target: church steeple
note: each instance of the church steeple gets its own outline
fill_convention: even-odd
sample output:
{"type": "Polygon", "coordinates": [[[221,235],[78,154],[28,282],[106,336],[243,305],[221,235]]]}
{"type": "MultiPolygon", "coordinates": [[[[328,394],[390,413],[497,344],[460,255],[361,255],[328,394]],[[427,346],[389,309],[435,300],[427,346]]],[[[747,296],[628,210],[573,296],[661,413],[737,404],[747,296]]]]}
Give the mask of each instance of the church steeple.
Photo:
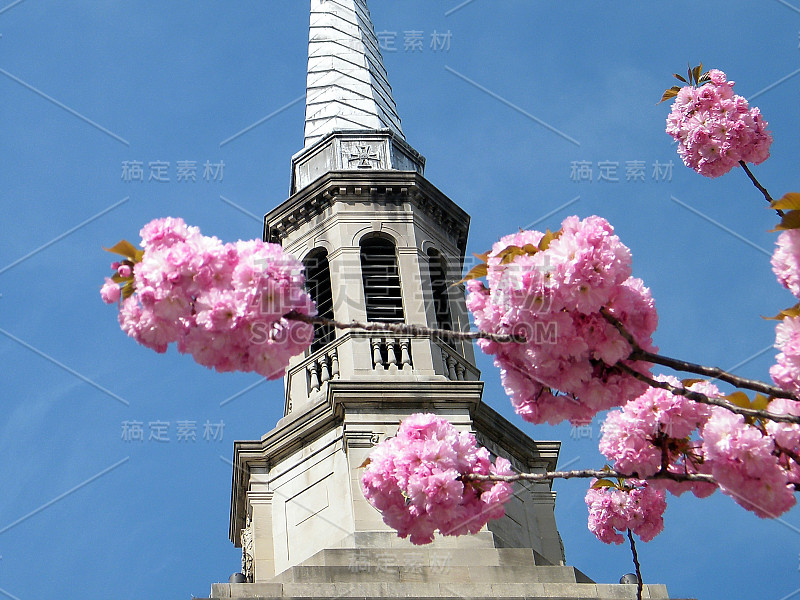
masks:
{"type": "Polygon", "coordinates": [[[291,193],[299,192],[328,173],[335,171],[412,171],[423,175],[425,159],[405,141],[366,0],[311,0],[311,6],[304,148],[292,158],[292,174],[291,193]]]}
{"type": "MultiPolygon", "coordinates": [[[[235,441],[229,539],[243,551],[242,570],[227,583],[212,586],[212,598],[365,598],[416,598],[424,600],[459,597],[489,600],[497,597],[558,598],[581,600],[635,597],[635,586],[597,585],[578,570],[564,565],[564,553],[554,516],[555,497],[549,481],[519,485],[502,518],[494,520],[475,536],[439,537],[426,547],[414,547],[389,528],[361,492],[362,468],[374,445],[396,434],[399,422],[415,412],[433,412],[445,417],[461,431],[472,431],[491,454],[508,459],[517,471],[539,473],[556,469],[560,443],[533,441],[482,401],[483,386],[471,343],[401,332],[346,330],[318,327],[312,347],[292,359],[286,373],[284,397],[267,400],[284,403],[284,417],[259,440],[235,441]]],[[[291,196],[264,216],[264,240],[277,243],[304,262],[307,285],[321,315],[341,321],[404,323],[456,330],[469,329],[463,286],[452,287],[463,271],[470,216],[423,176],[424,160],[404,139],[365,0],[312,0],[305,148],[292,158],[291,196]]],[[[668,598],[662,586],[645,586],[646,598],[668,598]]]]}
{"type": "MultiPolygon", "coordinates": [[[[287,597],[301,592],[290,587],[297,573],[306,573],[309,597],[376,597],[376,591],[331,591],[331,582],[352,581],[324,557],[333,549],[344,552],[334,560],[356,561],[362,551],[389,552],[398,560],[412,550],[410,542],[399,539],[364,498],[360,486],[361,466],[377,441],[395,435],[399,421],[416,412],[432,411],[444,415],[460,429],[474,431],[482,444],[523,471],[554,470],[558,454],[558,442],[534,442],[481,401],[483,386],[471,343],[399,332],[319,329],[310,350],[292,359],[285,376],[284,418],[259,440],[235,442],[230,540],[243,548],[243,574],[258,587],[221,586],[220,596],[287,597]],[[313,571],[330,583],[319,586],[313,571]]],[[[424,158],[405,142],[365,0],[312,0],[305,147],[292,158],[291,196],[264,216],[264,240],[277,243],[304,262],[307,283],[320,315],[343,321],[403,323],[459,330],[469,329],[463,286],[452,286],[462,275],[470,216],[423,176],[424,158]]],[[[476,537],[439,538],[421,555],[428,565],[442,549],[460,550],[463,560],[489,568],[501,564],[501,549],[518,548],[527,565],[563,565],[563,551],[554,518],[554,494],[544,481],[519,490],[505,518],[494,521],[476,537]]],[[[460,572],[440,579],[424,573],[425,589],[413,590],[391,584],[391,596],[437,598],[442,595],[438,582],[457,583],[466,579],[460,572]]],[[[558,581],[577,581],[576,571],[558,567],[558,581]]],[[[506,572],[495,568],[491,578],[480,581],[505,582],[506,572]]]]}
{"type": "Polygon", "coordinates": [[[305,147],[309,147],[329,134],[337,130],[391,129],[398,137],[403,138],[400,121],[380,52],[378,41],[365,0],[312,0],[310,29],[305,131],[305,147]]]}

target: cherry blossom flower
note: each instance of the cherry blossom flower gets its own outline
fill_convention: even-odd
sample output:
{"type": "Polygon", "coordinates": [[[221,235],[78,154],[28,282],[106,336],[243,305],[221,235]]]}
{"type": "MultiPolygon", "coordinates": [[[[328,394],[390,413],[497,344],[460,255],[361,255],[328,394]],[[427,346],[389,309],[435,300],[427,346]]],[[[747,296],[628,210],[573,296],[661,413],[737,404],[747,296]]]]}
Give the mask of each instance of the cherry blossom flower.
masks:
{"type": "Polygon", "coordinates": [[[789,229],[781,233],[777,238],[775,251],[771,260],[773,270],[779,282],[795,296],[800,298],[800,229],[789,229]]]}
{"type": "MultiPolygon", "coordinates": [[[[585,502],[589,510],[588,527],[601,542],[620,544],[624,542],[624,538],[619,532],[630,530],[646,542],[651,540],[663,530],[663,513],[666,508],[665,491],[652,488],[647,482],[632,479],[627,481],[622,490],[618,487],[590,487],[585,496],[585,502]]],[[[597,480],[592,480],[593,486],[597,480]]]]}
{"type": "Polygon", "coordinates": [[[409,537],[413,544],[432,543],[436,529],[443,535],[460,535],[477,532],[491,519],[501,518],[504,514],[503,504],[513,495],[511,483],[464,481],[461,477],[467,474],[490,475],[512,475],[509,460],[498,457],[493,465],[488,450],[478,447],[474,436],[468,432],[460,432],[445,419],[432,414],[417,413],[410,416],[401,423],[396,436],[383,441],[374,449],[362,478],[362,490],[369,503],[381,512],[385,523],[395,529],[400,537],[409,537]]]}
{"type": "MultiPolygon", "coordinates": [[[[122,301],[119,316],[120,327],[138,342],[158,352],[165,352],[171,343],[176,343],[179,352],[191,354],[199,364],[221,371],[253,371],[271,379],[283,376],[289,359],[309,347],[313,336],[313,325],[285,319],[284,315],[292,311],[308,315],[316,314],[313,302],[303,287],[302,263],[284,252],[279,245],[253,241],[224,244],[215,238],[203,236],[197,228],[187,226],[182,219],[166,218],[153,220],[141,230],[143,253],[132,269],[132,293],[122,301]]],[[[107,304],[120,299],[120,287],[108,278],[100,295],[107,304]]],[[[119,277],[131,277],[130,265],[124,264],[117,269],[119,277]]]]}
{"type": "Polygon", "coordinates": [[[516,410],[524,419],[534,423],[588,420],[599,411],[623,404],[644,392],[647,386],[615,367],[620,362],[643,373],[649,373],[649,363],[626,360],[633,349],[617,329],[600,314],[603,309],[620,321],[642,349],[655,350],[651,338],[657,324],[657,315],[649,291],[640,280],[631,277],[631,255],[606,220],[596,216],[581,220],[573,216],[564,220],[560,231],[544,249],[539,249],[545,234],[535,231],[523,231],[505,237],[495,244],[487,259],[486,285],[474,279],[467,282],[467,305],[480,329],[494,333],[524,335],[526,343],[498,343],[487,339],[477,342],[484,352],[495,355],[495,363],[501,370],[502,382],[516,410]]]}
{"type": "Polygon", "coordinates": [[[727,81],[726,74],[718,70],[712,70],[708,72],[709,82],[700,87],[685,86],[677,93],[667,120],[666,132],[678,142],[678,153],[686,166],[707,177],[718,177],[728,172],[742,161],[759,164],[768,158],[772,138],[758,108],[750,107],[746,99],[733,93],[734,81],[727,81]]]}

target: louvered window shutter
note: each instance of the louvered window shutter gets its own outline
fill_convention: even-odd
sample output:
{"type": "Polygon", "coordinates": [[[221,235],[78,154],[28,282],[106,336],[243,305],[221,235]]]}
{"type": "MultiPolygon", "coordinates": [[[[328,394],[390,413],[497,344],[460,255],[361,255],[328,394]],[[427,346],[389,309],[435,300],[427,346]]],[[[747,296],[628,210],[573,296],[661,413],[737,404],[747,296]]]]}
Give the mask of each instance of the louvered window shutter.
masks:
{"type": "Polygon", "coordinates": [[[433,301],[436,320],[436,326],[441,329],[453,331],[453,327],[450,306],[445,262],[443,256],[437,251],[432,249],[427,252],[429,259],[429,270],[433,301]]]}
{"type": "MultiPolygon", "coordinates": [[[[305,260],[306,288],[317,306],[318,315],[330,319],[334,319],[332,290],[330,276],[330,272],[327,251],[321,250],[312,253],[305,260]]],[[[310,350],[314,352],[331,342],[335,339],[335,329],[331,326],[317,323],[314,327],[315,336],[310,350]]]]}
{"type": "Polygon", "coordinates": [[[400,282],[395,247],[393,243],[382,238],[373,237],[362,241],[361,246],[361,258],[362,278],[366,305],[367,321],[394,323],[404,322],[404,315],[400,282]]]}

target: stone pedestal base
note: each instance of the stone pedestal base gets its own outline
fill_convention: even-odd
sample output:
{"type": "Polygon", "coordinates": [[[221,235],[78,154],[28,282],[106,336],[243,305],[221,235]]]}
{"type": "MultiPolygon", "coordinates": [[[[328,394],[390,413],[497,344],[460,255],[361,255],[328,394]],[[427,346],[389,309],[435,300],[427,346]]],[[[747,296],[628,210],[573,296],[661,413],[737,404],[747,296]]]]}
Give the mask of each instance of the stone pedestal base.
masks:
{"type": "MultiPolygon", "coordinates": [[[[598,584],[574,567],[553,565],[532,549],[492,547],[492,533],[483,532],[477,536],[479,544],[486,547],[455,548],[458,538],[445,538],[454,542],[452,548],[422,546],[410,548],[389,547],[389,538],[385,532],[377,532],[369,539],[353,540],[361,547],[327,549],[284,571],[266,583],[212,584],[211,598],[238,598],[369,599],[373,598],[462,599],[503,598],[532,599],[572,599],[615,600],[636,598],[636,585],[598,584]],[[363,542],[379,543],[385,541],[385,547],[364,547],[363,542]]],[[[666,587],[662,585],[644,585],[643,595],[644,599],[669,599],[666,587]]]]}

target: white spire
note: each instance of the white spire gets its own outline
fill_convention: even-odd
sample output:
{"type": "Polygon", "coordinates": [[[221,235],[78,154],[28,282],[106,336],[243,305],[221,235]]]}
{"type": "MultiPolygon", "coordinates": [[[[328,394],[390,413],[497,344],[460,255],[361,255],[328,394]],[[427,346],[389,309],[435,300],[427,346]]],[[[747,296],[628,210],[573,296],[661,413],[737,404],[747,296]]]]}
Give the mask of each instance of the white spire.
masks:
{"type": "Polygon", "coordinates": [[[311,0],[311,10],[306,108],[305,143],[306,148],[335,130],[391,129],[404,140],[398,114],[382,59],[377,38],[365,0],[311,0]]]}

